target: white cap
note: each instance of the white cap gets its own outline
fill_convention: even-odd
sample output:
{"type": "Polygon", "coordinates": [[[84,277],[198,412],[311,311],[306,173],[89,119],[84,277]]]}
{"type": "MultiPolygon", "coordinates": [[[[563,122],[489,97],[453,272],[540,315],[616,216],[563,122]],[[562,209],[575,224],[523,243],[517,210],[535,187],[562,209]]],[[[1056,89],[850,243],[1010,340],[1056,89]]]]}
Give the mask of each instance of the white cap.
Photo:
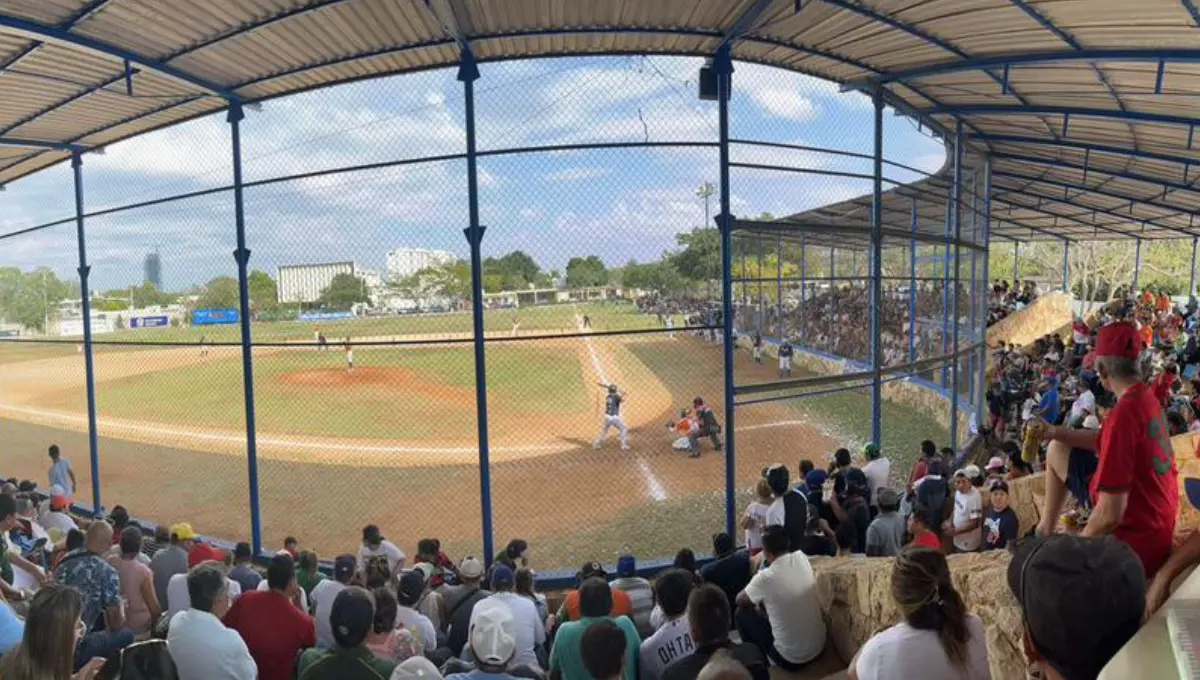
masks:
{"type": "Polygon", "coordinates": [[[1083,422],[1083,428],[1090,430],[1098,430],[1100,427],[1100,423],[1098,419],[1095,415],[1088,415],[1083,422]]]}
{"type": "Polygon", "coordinates": [[[965,467],[961,471],[970,479],[977,479],[982,477],[982,474],[978,466],[972,464],[965,467]]]}
{"type": "Polygon", "coordinates": [[[515,654],[516,648],[514,617],[506,603],[493,598],[485,598],[475,605],[470,617],[469,642],[475,658],[479,663],[491,666],[505,666],[515,654]]]}
{"type": "Polygon", "coordinates": [[[56,496],[63,496],[67,495],[64,488],[60,485],[56,484],[50,487],[49,494],[51,497],[56,496]]]}
{"type": "Polygon", "coordinates": [[[391,675],[389,680],[442,680],[443,677],[436,666],[422,655],[409,658],[397,665],[391,675]]]}

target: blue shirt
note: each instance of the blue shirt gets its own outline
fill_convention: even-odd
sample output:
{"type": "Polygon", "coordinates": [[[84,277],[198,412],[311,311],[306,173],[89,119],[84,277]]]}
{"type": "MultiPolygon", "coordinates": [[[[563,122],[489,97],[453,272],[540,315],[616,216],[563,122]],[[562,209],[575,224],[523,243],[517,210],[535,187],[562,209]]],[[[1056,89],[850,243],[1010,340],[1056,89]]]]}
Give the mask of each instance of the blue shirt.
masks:
{"type": "Polygon", "coordinates": [[[24,629],[24,622],[19,618],[7,603],[0,603],[0,655],[7,654],[22,641],[24,629]]]}
{"type": "Polygon", "coordinates": [[[1043,412],[1043,416],[1049,424],[1058,424],[1059,414],[1059,396],[1057,388],[1051,388],[1045,392],[1042,397],[1039,406],[1039,410],[1043,412]]]}
{"type": "Polygon", "coordinates": [[[72,486],[70,476],[70,472],[71,468],[69,463],[65,458],[61,457],[52,464],[49,473],[50,486],[59,485],[64,491],[68,495],[72,494],[72,486]]]}
{"type": "Polygon", "coordinates": [[[452,674],[446,676],[446,680],[521,680],[523,679],[506,673],[488,673],[478,669],[474,669],[464,673],[452,674]]]}

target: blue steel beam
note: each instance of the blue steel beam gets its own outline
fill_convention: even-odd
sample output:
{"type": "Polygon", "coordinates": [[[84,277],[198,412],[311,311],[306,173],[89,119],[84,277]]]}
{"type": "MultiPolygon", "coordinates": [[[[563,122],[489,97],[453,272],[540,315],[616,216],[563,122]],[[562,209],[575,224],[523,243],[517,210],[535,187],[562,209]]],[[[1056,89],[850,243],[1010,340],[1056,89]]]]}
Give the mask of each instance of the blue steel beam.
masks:
{"type": "Polygon", "coordinates": [[[31,140],[6,137],[0,136],[0,146],[26,147],[43,150],[51,150],[77,152],[84,152],[88,150],[88,147],[76,144],[46,141],[40,140],[31,140]]]}
{"type": "Polygon", "coordinates": [[[734,354],[736,339],[734,335],[732,288],[732,235],[734,227],[734,217],[731,210],[729,111],[733,69],[730,44],[726,43],[714,54],[713,67],[718,83],[719,167],[720,207],[719,223],[721,242],[721,268],[723,327],[722,332],[724,400],[726,424],[725,459],[725,523],[727,532],[733,534],[736,526],[736,448],[734,354]]]}
{"type": "MultiPolygon", "coordinates": [[[[1014,191],[1011,195],[1003,199],[997,198],[993,192],[993,203],[1003,204],[1025,210],[1033,210],[1041,212],[1050,217],[1062,220],[1097,231],[1102,231],[1126,238],[1134,235],[1130,232],[1123,231],[1081,220],[1077,216],[1064,214],[1052,211],[1045,206],[1040,204],[1042,200],[1058,203],[1078,208],[1079,206],[1055,197],[1041,196],[1023,191],[1019,192],[1014,191]],[[1039,205],[1029,205],[1013,200],[1017,196],[1027,196],[1038,199],[1039,205]]],[[[1128,216],[1106,210],[1088,209],[1088,211],[1123,219],[1128,222],[1143,222],[1142,220],[1132,219],[1128,216]]],[[[1062,240],[1063,236],[1039,229],[1041,232],[1062,240]]],[[[993,191],[996,187],[993,180],[993,191]]]]}
{"type": "Polygon", "coordinates": [[[1019,106],[1004,104],[1000,105],[984,104],[969,104],[967,105],[934,107],[916,110],[922,115],[928,116],[937,115],[1053,115],[1072,117],[1094,117],[1162,124],[1191,126],[1200,125],[1200,119],[1187,117],[1138,111],[1124,111],[1083,107],[1072,107],[1041,105],[1019,106]]]}
{"type": "Polygon", "coordinates": [[[1189,13],[1197,27],[1200,27],[1200,9],[1194,1],[1195,0],[1181,0],[1184,7],[1189,13]]]}
{"type": "Polygon", "coordinates": [[[883,296],[882,290],[883,230],[882,219],[883,183],[883,107],[882,87],[878,87],[873,94],[873,174],[871,216],[872,231],[871,235],[870,280],[871,290],[870,294],[871,308],[870,319],[871,359],[872,363],[871,442],[877,446],[881,444],[882,406],[881,386],[883,361],[881,342],[882,329],[880,319],[883,296]]]}
{"type": "MultiPolygon", "coordinates": [[[[87,3],[77,12],[66,20],[56,25],[59,30],[68,30],[102,10],[111,0],[92,0],[87,3]]],[[[13,68],[23,60],[37,52],[45,43],[39,40],[33,40],[27,47],[0,65],[0,72],[13,68]]]]}
{"type": "Polygon", "coordinates": [[[976,134],[968,137],[972,140],[987,143],[1005,144],[1006,143],[1069,148],[1081,150],[1088,152],[1098,152],[1143,159],[1177,163],[1186,166],[1193,164],[1200,164],[1200,159],[1196,159],[1165,153],[1092,143],[1076,140],[1055,140],[1045,138],[1013,135],[976,134]]]}
{"type": "Polygon", "coordinates": [[[99,456],[99,446],[96,411],[94,354],[89,281],[91,268],[87,257],[82,168],[82,155],[78,152],[74,152],[71,157],[75,205],[75,215],[78,255],[78,272],[80,284],[81,307],[83,330],[83,344],[85,363],[85,387],[87,410],[88,434],[94,513],[99,516],[103,514],[101,491],[99,456]]]}
{"type": "MultiPolygon", "coordinates": [[[[1190,183],[1179,182],[1133,173],[1102,168],[1094,165],[1073,163],[1059,159],[1044,158],[999,152],[992,152],[988,156],[995,160],[1000,160],[1035,164],[1064,169],[1077,170],[1085,173],[1084,178],[1088,172],[1099,173],[1113,177],[1146,183],[1182,191],[1196,192],[1200,193],[1200,188],[1190,183]]],[[[1179,210],[1178,206],[1171,209],[1179,210]]]]}
{"type": "Polygon", "coordinates": [[[734,21],[733,25],[725,32],[718,50],[726,46],[731,46],[757,28],[756,24],[766,10],[773,4],[774,0],[753,0],[734,21]]]}
{"type": "Polygon", "coordinates": [[[1195,63],[1200,62],[1200,49],[1188,48],[1156,49],[1132,49],[1078,49],[1074,51],[1059,51],[1037,52],[980,57],[898,71],[883,73],[871,81],[881,83],[904,83],[934,76],[981,70],[1001,69],[1029,65],[1083,62],[1154,62],[1195,63]]]}

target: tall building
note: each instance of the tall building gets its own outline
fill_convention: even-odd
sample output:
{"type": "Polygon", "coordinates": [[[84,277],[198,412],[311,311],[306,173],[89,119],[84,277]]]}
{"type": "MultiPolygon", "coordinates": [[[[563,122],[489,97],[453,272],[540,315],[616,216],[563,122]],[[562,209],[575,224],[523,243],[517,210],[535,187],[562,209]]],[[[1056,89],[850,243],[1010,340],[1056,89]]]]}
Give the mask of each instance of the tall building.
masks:
{"type": "Polygon", "coordinates": [[[330,284],[335,276],[342,274],[358,275],[356,265],[352,262],[329,263],[294,265],[282,265],[278,267],[277,288],[278,302],[283,303],[312,303],[317,301],[321,294],[330,284]]]}
{"type": "Polygon", "coordinates": [[[458,258],[452,253],[447,251],[410,248],[398,248],[387,252],[386,269],[388,279],[392,281],[410,276],[424,269],[449,263],[458,258]]]}
{"type": "Polygon", "coordinates": [[[162,291],[162,267],[160,254],[156,251],[145,255],[143,266],[144,272],[143,280],[152,284],[156,290],[162,291]]]}

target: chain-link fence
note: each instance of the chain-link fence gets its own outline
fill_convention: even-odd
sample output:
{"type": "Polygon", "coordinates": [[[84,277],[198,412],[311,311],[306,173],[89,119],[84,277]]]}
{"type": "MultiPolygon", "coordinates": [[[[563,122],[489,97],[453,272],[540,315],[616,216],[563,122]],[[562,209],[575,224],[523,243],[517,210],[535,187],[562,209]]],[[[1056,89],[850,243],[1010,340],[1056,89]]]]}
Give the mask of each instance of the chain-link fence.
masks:
{"type": "Polygon", "coordinates": [[[727,501],[740,513],[763,466],[807,459],[822,467],[830,451],[870,441],[882,423],[881,445],[902,465],[923,438],[948,443],[951,406],[976,408],[987,280],[983,166],[968,166],[955,239],[950,180],[941,148],[903,119],[885,115],[884,218],[878,268],[871,253],[872,109],[870,99],[797,74],[739,63],[730,108],[729,195],[722,197],[718,103],[695,98],[700,60],[664,57],[608,57],[489,65],[474,88],[474,119],[456,73],[442,70],[330,88],[272,102],[240,123],[242,187],[234,187],[229,124],[212,117],[83,157],[84,233],[91,314],[84,316],[71,172],[56,170],[53,218],[5,218],[0,239],[0,444],[6,474],[48,483],[46,447],[57,443],[74,466],[80,505],[124,506],[155,523],[192,522],[202,533],[276,550],[289,535],[324,557],[355,549],[362,526],[373,523],[411,555],[420,539],[437,537],[452,556],[501,551],[512,538],[528,540],[541,570],[563,569],[629,552],[650,559],[684,547],[706,553],[712,533],[727,529],[727,501]],[[725,203],[733,215],[727,272],[717,222],[725,203]],[[884,399],[872,404],[876,355],[884,399]],[[932,395],[914,413],[911,389],[932,395]],[[726,312],[738,342],[726,343],[726,312]],[[248,252],[239,249],[239,218],[248,252]]]}

